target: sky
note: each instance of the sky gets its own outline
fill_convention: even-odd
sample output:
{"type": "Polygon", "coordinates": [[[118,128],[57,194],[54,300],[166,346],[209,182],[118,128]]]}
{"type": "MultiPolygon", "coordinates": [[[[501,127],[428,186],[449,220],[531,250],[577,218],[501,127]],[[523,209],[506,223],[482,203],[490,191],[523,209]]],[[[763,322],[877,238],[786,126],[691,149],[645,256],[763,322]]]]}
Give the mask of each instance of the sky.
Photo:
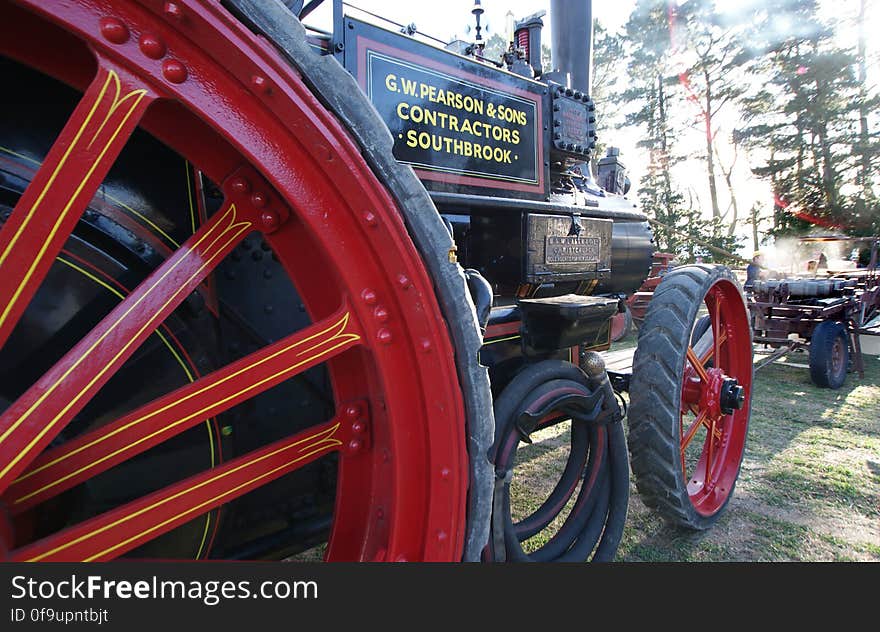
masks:
{"type": "MultiPolygon", "coordinates": [[[[474,34],[468,30],[475,22],[471,13],[474,0],[446,0],[442,3],[421,0],[351,0],[351,5],[391,19],[400,24],[414,23],[419,31],[446,41],[456,38],[471,40],[474,34]]],[[[483,24],[489,26],[483,33],[486,39],[494,34],[505,35],[508,10],[517,20],[540,10],[549,10],[550,0],[481,0],[484,9],[483,24]]],[[[760,162],[762,157],[739,155],[734,163],[733,180],[736,186],[741,219],[755,202],[769,206],[772,199],[769,183],[753,177],[748,162],[760,162]]],[[[648,156],[635,146],[639,138],[639,129],[620,129],[612,132],[602,141],[621,148],[621,159],[628,168],[634,187],[631,197],[636,196],[639,179],[644,173],[648,156]]],[[[673,175],[688,197],[692,197],[707,217],[711,216],[706,169],[696,169],[691,161],[679,166],[673,175]]],[[[612,33],[623,29],[636,0],[593,0],[593,16],[612,33]]],[[[857,16],[859,0],[821,0],[819,7],[830,15],[846,20],[857,16]]],[[[763,0],[717,0],[718,11],[749,11],[763,0]]],[[[867,33],[880,33],[880,0],[869,0],[868,5],[867,33]]],[[[684,152],[698,151],[705,141],[703,134],[696,130],[694,134],[683,137],[679,149],[684,152]]],[[[329,1],[305,21],[326,28],[330,25],[329,1]]],[[[730,199],[722,174],[719,170],[716,175],[721,210],[727,208],[730,199]]],[[[837,35],[842,43],[852,46],[856,38],[855,27],[840,28],[837,35]]],[[[550,44],[550,16],[544,18],[543,43],[550,44]]],[[[733,161],[731,145],[721,143],[722,160],[733,161]]],[[[869,83],[876,83],[880,71],[876,62],[869,69],[869,83]]],[[[736,234],[744,238],[750,234],[751,228],[740,223],[736,234]]],[[[878,44],[869,37],[869,55],[877,55],[878,44]]],[[[347,6],[346,13],[358,17],[358,12],[347,6]]],[[[752,246],[749,239],[743,251],[749,254],[752,246]]],[[[360,14],[365,20],[376,22],[373,18],[360,14]]],[[[784,31],[787,25],[780,24],[780,29],[784,31]]]]}
{"type": "MultiPolygon", "coordinates": [[[[447,41],[456,35],[463,39],[469,39],[465,29],[475,21],[470,12],[474,5],[473,0],[446,0],[442,3],[422,0],[352,0],[350,5],[381,15],[402,24],[415,23],[419,31],[447,41]]],[[[541,10],[549,10],[550,0],[481,0],[485,12],[481,22],[489,25],[488,36],[497,33],[504,36],[506,21],[506,12],[511,11],[517,20],[541,10]]],[[[634,0],[616,0],[612,3],[605,0],[593,0],[594,17],[613,30],[624,25],[634,4],[634,0]]],[[[306,22],[326,26],[329,22],[329,3],[319,9],[306,22]]],[[[545,19],[544,40],[549,46],[549,19],[545,19]]],[[[356,12],[347,7],[346,11],[356,16],[356,12]]]]}

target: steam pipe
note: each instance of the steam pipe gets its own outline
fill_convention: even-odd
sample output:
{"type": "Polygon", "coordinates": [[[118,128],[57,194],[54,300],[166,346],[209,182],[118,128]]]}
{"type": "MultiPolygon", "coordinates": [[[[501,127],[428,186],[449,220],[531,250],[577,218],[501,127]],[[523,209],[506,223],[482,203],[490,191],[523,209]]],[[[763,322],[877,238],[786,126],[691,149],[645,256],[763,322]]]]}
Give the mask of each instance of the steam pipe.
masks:
{"type": "Polygon", "coordinates": [[[567,87],[590,94],[591,82],[593,25],[591,0],[551,0],[551,47],[553,68],[561,73],[563,77],[568,77],[567,87]]]}

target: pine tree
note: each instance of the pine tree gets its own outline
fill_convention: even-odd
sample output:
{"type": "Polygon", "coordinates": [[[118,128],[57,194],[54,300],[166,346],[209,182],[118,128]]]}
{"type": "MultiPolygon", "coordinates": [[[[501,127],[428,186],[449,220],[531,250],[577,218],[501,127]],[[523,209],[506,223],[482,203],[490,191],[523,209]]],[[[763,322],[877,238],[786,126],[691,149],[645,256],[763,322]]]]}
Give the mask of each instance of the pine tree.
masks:
{"type": "Polygon", "coordinates": [[[509,42],[498,33],[494,33],[485,41],[485,45],[483,51],[483,58],[494,63],[500,63],[504,54],[508,51],[509,42]]]}
{"type": "Polygon", "coordinates": [[[625,60],[622,37],[609,32],[600,22],[596,21],[594,27],[593,50],[593,66],[591,80],[591,97],[596,106],[597,118],[596,124],[597,144],[593,154],[594,158],[600,158],[604,155],[609,140],[612,136],[611,130],[617,122],[617,108],[613,107],[615,96],[621,77],[621,69],[625,60]]]}
{"type": "MultiPolygon", "coordinates": [[[[679,74],[679,80],[685,91],[692,110],[696,109],[698,113],[696,124],[703,129],[704,143],[701,157],[706,163],[708,187],[712,214],[716,229],[720,231],[722,215],[718,200],[718,187],[716,169],[717,156],[715,139],[719,132],[718,115],[724,108],[734,104],[745,91],[744,83],[738,71],[742,61],[740,43],[742,32],[740,25],[722,19],[716,9],[716,2],[712,0],[690,0],[678,8],[674,16],[677,26],[676,31],[679,35],[673,43],[675,56],[688,60],[686,66],[679,74]]],[[[728,234],[734,234],[736,218],[736,213],[728,226],[728,234]]]]}
{"type": "Polygon", "coordinates": [[[868,7],[867,0],[861,0],[858,18],[858,38],[856,54],[857,78],[859,85],[858,114],[859,121],[858,140],[853,147],[854,156],[858,157],[856,184],[858,192],[853,198],[852,210],[860,227],[855,231],[867,235],[880,233],[880,200],[874,190],[874,173],[880,164],[880,143],[875,132],[870,132],[868,116],[870,112],[877,109],[880,101],[876,95],[869,95],[867,81],[867,39],[865,28],[868,7]]]}
{"type": "Polygon", "coordinates": [[[772,181],[775,199],[774,233],[802,232],[815,225],[827,228],[853,228],[864,220],[853,216],[853,201],[843,194],[844,185],[854,178],[852,157],[860,139],[854,131],[860,105],[860,86],[853,71],[855,56],[835,44],[833,26],[821,21],[816,0],[770,0],[758,15],[748,39],[755,44],[749,63],[752,75],[766,76],[766,83],[743,99],[746,123],[736,137],[751,146],[766,149],[772,158],[753,169],[754,174],[772,181]],[[792,26],[784,32],[776,29],[781,20],[792,26]]]}
{"type": "Polygon", "coordinates": [[[643,210],[661,225],[655,225],[655,236],[659,249],[677,253],[684,243],[680,230],[687,219],[683,196],[673,185],[670,168],[680,159],[672,152],[675,136],[671,128],[669,114],[672,100],[678,97],[670,93],[676,82],[667,76],[670,37],[667,4],[660,0],[639,0],[626,24],[624,46],[628,55],[627,74],[629,79],[628,88],[614,98],[630,110],[626,115],[623,125],[627,127],[636,126],[643,131],[639,146],[647,150],[649,158],[645,176],[639,184],[639,199],[643,210]]]}

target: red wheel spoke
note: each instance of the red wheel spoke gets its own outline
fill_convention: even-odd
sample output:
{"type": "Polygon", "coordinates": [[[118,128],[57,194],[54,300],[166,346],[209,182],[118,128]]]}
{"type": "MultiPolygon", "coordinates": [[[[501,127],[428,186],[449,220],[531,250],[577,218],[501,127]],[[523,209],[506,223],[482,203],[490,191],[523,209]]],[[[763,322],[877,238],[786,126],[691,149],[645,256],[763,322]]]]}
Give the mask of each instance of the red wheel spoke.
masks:
{"type": "MultiPolygon", "coordinates": [[[[684,438],[684,418],[686,414],[684,411],[681,411],[679,417],[679,423],[680,437],[684,438]]],[[[680,458],[683,477],[686,479],[687,478],[686,465],[684,454],[684,449],[680,449],[681,458],[680,458]]]]}
{"type": "Polygon", "coordinates": [[[707,416],[706,411],[701,411],[697,418],[689,427],[681,441],[681,446],[680,448],[683,458],[684,452],[689,444],[692,440],[700,426],[703,424],[707,416]]]}
{"type": "Polygon", "coordinates": [[[12,560],[21,561],[102,561],[116,557],[198,516],[305,465],[343,445],[344,433],[341,420],[334,420],[272,444],[110,511],[11,553],[12,560]]]}
{"type": "Polygon", "coordinates": [[[689,426],[687,431],[682,436],[680,451],[683,475],[687,479],[687,474],[685,464],[685,451],[695,436],[701,425],[706,427],[708,435],[707,440],[708,451],[707,456],[707,467],[711,465],[713,447],[715,440],[720,440],[722,435],[721,431],[716,427],[717,419],[709,416],[706,411],[701,411],[694,422],[689,426]]]}
{"type": "Polygon", "coordinates": [[[118,420],[68,442],[39,456],[20,478],[13,482],[5,496],[13,513],[19,513],[62,492],[159,443],[264,391],[289,378],[331,358],[358,343],[362,339],[346,309],[331,318],[285,338],[228,366],[149,403],[118,420]]]}
{"type": "Polygon", "coordinates": [[[717,292],[715,295],[715,307],[713,315],[714,351],[714,356],[716,360],[716,365],[720,364],[721,356],[721,346],[722,342],[721,334],[722,330],[721,325],[721,305],[720,296],[717,292]]]}
{"type": "Polygon", "coordinates": [[[713,339],[713,346],[708,349],[699,359],[700,364],[705,367],[708,362],[712,361],[714,357],[718,357],[716,352],[716,348],[720,350],[721,346],[726,342],[726,335],[723,330],[717,340],[713,339]]]}
{"type": "Polygon", "coordinates": [[[706,443],[707,454],[705,475],[706,483],[708,484],[711,478],[713,456],[716,433],[716,420],[713,416],[711,420],[711,425],[708,426],[709,432],[706,443]]]}
{"type": "Polygon", "coordinates": [[[154,97],[144,88],[121,71],[102,66],[49,152],[34,178],[16,205],[14,211],[0,233],[0,345],[6,341],[98,187],[154,97]]]}
{"type": "Polygon", "coordinates": [[[705,384],[709,382],[708,374],[704,366],[696,355],[692,347],[689,346],[686,353],[687,358],[702,381],[705,384]]]}
{"type": "Polygon", "coordinates": [[[0,492],[4,491],[11,482],[40,451],[114,374],[139,346],[196,287],[252,227],[252,220],[243,220],[234,203],[227,202],[211,219],[177,251],[149,276],[121,303],[0,416],[0,492]]]}
{"type": "MultiPolygon", "coordinates": [[[[708,415],[702,420],[702,424],[708,429],[710,429],[710,424],[708,415]]],[[[689,408],[695,415],[699,416],[699,409],[695,404],[689,408]]],[[[717,428],[714,430],[715,438],[720,440],[722,435],[721,431],[717,428]]]]}

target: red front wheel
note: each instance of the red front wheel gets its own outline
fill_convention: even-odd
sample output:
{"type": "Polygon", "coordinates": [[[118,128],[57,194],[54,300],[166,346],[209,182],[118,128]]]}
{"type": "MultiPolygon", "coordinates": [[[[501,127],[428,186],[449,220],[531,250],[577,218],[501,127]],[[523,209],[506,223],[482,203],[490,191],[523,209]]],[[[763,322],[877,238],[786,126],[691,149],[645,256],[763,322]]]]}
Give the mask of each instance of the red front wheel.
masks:
{"type": "Polygon", "coordinates": [[[743,458],[750,411],[752,376],[751,330],[741,289],[732,273],[724,267],[686,266],[669,273],[656,291],[645,318],[634,359],[629,418],[629,443],[637,486],[646,504],[675,524],[705,530],[716,521],[731,498],[743,458]]]}

